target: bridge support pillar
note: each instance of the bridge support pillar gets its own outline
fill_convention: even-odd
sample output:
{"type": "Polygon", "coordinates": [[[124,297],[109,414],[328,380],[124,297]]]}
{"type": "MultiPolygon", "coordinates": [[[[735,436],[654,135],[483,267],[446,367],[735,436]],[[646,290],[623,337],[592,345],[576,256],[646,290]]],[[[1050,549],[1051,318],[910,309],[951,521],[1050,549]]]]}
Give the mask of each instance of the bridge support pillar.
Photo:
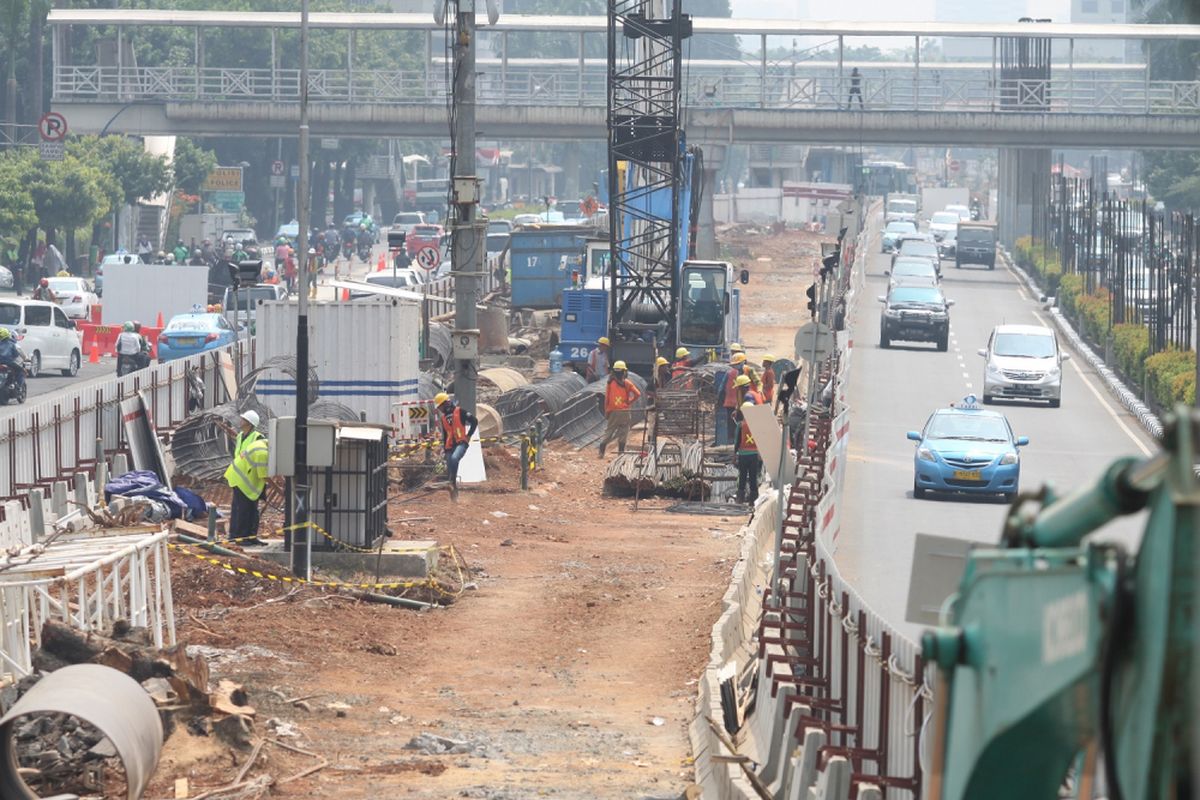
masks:
{"type": "Polygon", "coordinates": [[[703,150],[703,162],[700,182],[703,194],[700,200],[697,222],[696,247],[690,257],[699,260],[715,260],[718,256],[718,251],[715,233],[714,198],[717,188],[717,173],[722,168],[725,157],[725,147],[721,145],[704,145],[703,150]]]}
{"type": "Polygon", "coordinates": [[[1051,151],[1047,149],[1000,148],[998,163],[998,195],[996,215],[1000,241],[1007,247],[1011,249],[1018,238],[1033,235],[1035,215],[1040,213],[1048,201],[1049,178],[1051,165],[1051,151]]]}

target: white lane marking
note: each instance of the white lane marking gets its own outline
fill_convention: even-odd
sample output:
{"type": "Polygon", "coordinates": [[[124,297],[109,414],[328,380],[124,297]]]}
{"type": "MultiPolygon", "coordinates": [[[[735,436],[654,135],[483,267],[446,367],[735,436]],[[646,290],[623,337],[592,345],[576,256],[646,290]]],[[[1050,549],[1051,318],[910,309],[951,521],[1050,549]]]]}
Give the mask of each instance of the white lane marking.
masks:
{"type": "MultiPolygon", "coordinates": [[[[1153,453],[1115,411],[1106,395],[1101,393],[1079,366],[1075,359],[1071,359],[1069,362],[1078,376],[1104,409],[1112,418],[1123,432],[1131,439],[1142,454],[1149,458],[1153,453]]],[[[1043,326],[1051,327],[1050,323],[1034,310],[1033,315],[1043,326]]]]}

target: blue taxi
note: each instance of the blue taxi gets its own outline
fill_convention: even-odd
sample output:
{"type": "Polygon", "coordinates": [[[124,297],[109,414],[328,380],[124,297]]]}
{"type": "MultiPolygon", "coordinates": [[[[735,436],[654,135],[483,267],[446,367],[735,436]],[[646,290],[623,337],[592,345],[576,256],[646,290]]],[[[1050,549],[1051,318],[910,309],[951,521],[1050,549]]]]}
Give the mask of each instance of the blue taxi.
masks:
{"type": "Polygon", "coordinates": [[[909,431],[906,438],[917,443],[914,459],[913,498],[924,498],[929,491],[975,494],[1002,495],[1009,503],[1015,499],[1019,488],[1020,462],[1019,448],[1028,444],[1028,437],[1014,435],[1003,413],[982,408],[972,394],[962,402],[933,412],[921,432],[909,431]]]}

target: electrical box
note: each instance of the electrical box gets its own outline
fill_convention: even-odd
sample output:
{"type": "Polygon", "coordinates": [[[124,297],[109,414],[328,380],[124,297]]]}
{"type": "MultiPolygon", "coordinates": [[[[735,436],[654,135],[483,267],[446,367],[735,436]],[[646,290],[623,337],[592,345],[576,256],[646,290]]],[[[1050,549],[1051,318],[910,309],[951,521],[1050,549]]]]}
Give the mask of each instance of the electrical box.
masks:
{"type": "Polygon", "coordinates": [[[460,176],[453,178],[453,203],[459,205],[468,205],[477,204],[480,200],[480,191],[481,179],[475,176],[460,176]]]}
{"type": "Polygon", "coordinates": [[[452,333],[453,347],[453,358],[457,360],[472,360],[478,358],[478,348],[479,330],[457,330],[452,333]]]}
{"type": "MultiPolygon", "coordinates": [[[[268,473],[273,476],[293,477],[295,461],[295,416],[271,418],[268,423],[268,434],[269,450],[268,473]]],[[[334,463],[336,429],[333,423],[327,421],[310,419],[308,425],[308,444],[307,459],[310,467],[329,467],[334,463]]]]}

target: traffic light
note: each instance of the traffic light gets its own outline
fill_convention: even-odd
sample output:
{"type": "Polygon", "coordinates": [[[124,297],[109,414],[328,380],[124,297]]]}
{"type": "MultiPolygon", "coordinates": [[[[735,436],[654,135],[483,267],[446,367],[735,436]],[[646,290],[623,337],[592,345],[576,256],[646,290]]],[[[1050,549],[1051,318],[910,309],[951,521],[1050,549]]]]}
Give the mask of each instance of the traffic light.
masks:
{"type": "Polygon", "coordinates": [[[810,317],[815,318],[816,312],[816,285],[814,282],[806,291],[806,295],[808,299],[807,303],[807,307],[810,313],[810,317]]]}
{"type": "Polygon", "coordinates": [[[261,274],[263,262],[260,258],[256,260],[244,260],[237,263],[237,277],[240,285],[250,285],[258,283],[261,274]]]}

